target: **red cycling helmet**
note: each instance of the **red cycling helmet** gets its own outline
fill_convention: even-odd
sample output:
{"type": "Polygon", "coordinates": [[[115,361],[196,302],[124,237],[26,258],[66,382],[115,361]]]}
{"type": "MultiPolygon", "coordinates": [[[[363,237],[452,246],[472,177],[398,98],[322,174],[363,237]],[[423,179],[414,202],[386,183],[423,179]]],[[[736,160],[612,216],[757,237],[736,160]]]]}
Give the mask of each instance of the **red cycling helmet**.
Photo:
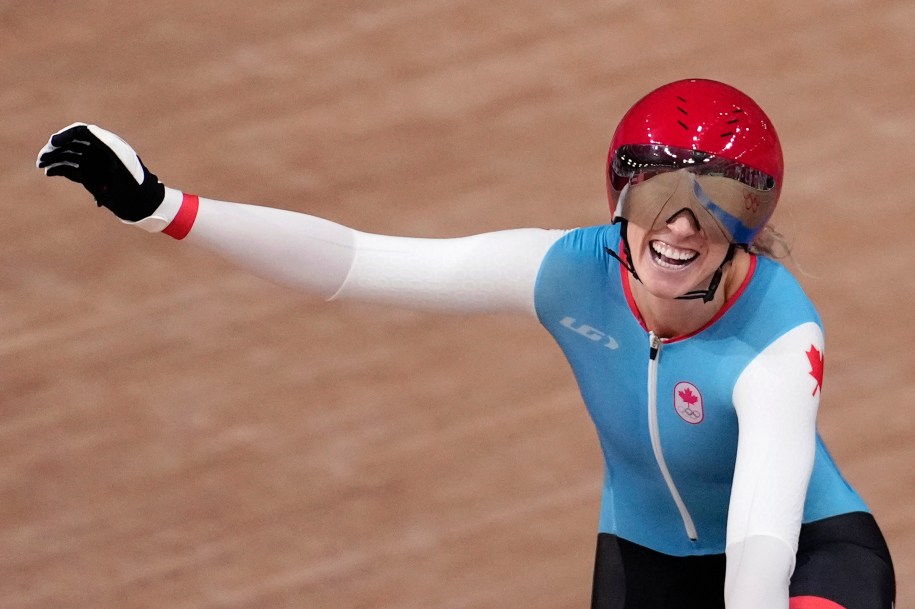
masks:
{"type": "MultiPolygon", "coordinates": [[[[702,79],[686,79],[666,84],[649,93],[632,106],[616,128],[609,148],[606,171],[609,204],[612,216],[616,217],[621,189],[638,173],[660,169],[692,168],[712,160],[708,167],[728,164],[727,173],[720,174],[768,191],[770,209],[764,211],[767,218],[773,213],[781,188],[783,173],[783,157],[778,137],[772,123],[763,111],[750,97],[733,87],[717,81],[702,79]],[[760,176],[768,184],[760,185],[760,176]]],[[[763,226],[759,226],[735,241],[751,240],[763,226]]]]}

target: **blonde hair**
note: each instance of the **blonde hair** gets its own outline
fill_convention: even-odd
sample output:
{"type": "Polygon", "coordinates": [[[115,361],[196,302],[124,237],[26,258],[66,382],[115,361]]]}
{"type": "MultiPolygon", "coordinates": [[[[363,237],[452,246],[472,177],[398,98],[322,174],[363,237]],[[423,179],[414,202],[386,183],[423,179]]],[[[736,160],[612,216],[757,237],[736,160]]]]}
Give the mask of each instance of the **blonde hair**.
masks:
{"type": "Polygon", "coordinates": [[[770,224],[766,224],[751,244],[747,250],[751,253],[775,259],[791,258],[791,247],[786,238],[770,224]]]}

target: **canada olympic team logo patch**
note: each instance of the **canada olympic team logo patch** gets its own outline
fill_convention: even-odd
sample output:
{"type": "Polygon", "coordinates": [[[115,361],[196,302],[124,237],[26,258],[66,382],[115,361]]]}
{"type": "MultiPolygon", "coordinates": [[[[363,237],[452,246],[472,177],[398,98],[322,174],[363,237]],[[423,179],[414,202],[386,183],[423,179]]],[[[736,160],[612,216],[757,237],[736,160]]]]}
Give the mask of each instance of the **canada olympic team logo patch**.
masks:
{"type": "Polygon", "coordinates": [[[704,418],[704,412],[702,396],[697,387],[691,383],[687,382],[679,382],[674,388],[674,406],[677,413],[685,422],[692,424],[700,424],[704,418]]]}

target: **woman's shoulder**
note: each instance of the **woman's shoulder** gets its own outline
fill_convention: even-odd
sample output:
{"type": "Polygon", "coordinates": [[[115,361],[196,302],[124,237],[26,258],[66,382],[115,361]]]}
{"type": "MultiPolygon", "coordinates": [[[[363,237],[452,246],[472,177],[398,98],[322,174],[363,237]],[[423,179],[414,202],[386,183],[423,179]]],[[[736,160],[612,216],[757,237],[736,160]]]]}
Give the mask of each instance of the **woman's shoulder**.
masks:
{"type": "Polygon", "coordinates": [[[728,320],[731,332],[737,332],[746,338],[751,338],[751,342],[765,344],[794,328],[810,322],[822,326],[816,307],[794,275],[780,262],[766,257],[754,256],[751,273],[742,292],[722,321],[728,320]]]}
{"type": "Polygon", "coordinates": [[[620,239],[620,224],[606,224],[575,228],[567,231],[554,245],[554,253],[569,256],[583,256],[605,258],[607,248],[618,248],[620,239]]]}
{"type": "Polygon", "coordinates": [[[784,264],[770,257],[758,255],[754,255],[756,269],[750,285],[756,282],[756,287],[764,289],[758,291],[758,297],[773,298],[777,300],[792,300],[802,302],[813,308],[813,303],[807,295],[803,287],[797,278],[784,264]]]}

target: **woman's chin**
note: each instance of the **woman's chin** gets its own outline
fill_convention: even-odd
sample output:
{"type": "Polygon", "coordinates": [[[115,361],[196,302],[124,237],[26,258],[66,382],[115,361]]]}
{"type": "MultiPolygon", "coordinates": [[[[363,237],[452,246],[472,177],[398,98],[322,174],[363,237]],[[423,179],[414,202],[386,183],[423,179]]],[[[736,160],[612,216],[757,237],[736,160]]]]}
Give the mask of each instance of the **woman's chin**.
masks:
{"type": "Polygon", "coordinates": [[[699,273],[691,272],[698,269],[664,269],[649,265],[648,269],[638,270],[640,281],[645,291],[655,298],[667,300],[676,299],[691,291],[702,290],[708,287],[711,277],[701,277],[699,273]]]}

